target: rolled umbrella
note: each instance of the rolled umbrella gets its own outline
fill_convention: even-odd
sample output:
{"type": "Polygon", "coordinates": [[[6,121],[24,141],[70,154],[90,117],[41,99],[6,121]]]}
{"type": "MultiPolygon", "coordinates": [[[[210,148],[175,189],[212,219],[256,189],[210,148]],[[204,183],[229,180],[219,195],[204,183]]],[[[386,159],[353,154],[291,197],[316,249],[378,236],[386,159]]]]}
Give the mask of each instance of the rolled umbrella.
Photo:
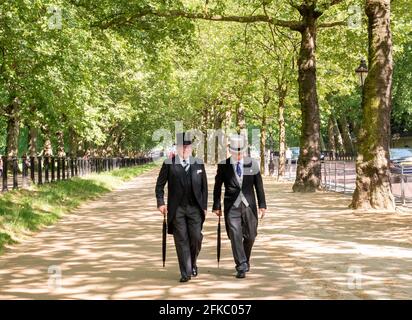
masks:
{"type": "Polygon", "coordinates": [[[162,253],[163,267],[165,267],[166,255],[166,246],[167,228],[166,215],[164,215],[163,223],[162,238],[162,253]]]}
{"type": "Polygon", "coordinates": [[[221,216],[219,216],[219,218],[217,230],[217,257],[218,267],[219,267],[221,251],[221,216]]]}

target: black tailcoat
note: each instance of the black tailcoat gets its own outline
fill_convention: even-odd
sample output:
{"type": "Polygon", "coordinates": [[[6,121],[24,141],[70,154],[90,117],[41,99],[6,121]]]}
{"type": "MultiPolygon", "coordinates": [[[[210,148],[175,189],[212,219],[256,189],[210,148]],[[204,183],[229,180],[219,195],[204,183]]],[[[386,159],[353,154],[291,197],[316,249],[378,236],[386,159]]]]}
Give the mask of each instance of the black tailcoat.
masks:
{"type": "MultiPolygon", "coordinates": [[[[167,216],[168,228],[168,233],[173,235],[173,222],[177,208],[181,202],[184,192],[184,181],[186,173],[177,156],[170,159],[166,159],[163,164],[158,177],[155,190],[157,202],[157,206],[165,205],[164,196],[164,189],[166,182],[168,190],[167,205],[168,212],[167,216]]],[[[203,222],[205,219],[204,210],[207,210],[208,192],[207,178],[205,168],[203,161],[197,158],[190,157],[190,165],[193,193],[201,211],[203,222]]]]}

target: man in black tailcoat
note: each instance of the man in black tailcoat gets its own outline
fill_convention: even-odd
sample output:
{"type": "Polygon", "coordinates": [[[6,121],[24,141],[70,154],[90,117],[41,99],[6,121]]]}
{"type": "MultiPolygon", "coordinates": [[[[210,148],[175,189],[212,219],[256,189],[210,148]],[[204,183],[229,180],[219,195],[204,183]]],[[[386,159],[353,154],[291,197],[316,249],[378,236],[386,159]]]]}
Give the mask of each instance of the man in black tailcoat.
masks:
{"type": "Polygon", "coordinates": [[[192,276],[198,276],[197,260],[201,247],[203,237],[202,232],[203,224],[207,210],[208,189],[206,171],[202,160],[192,157],[192,141],[189,133],[183,132],[176,135],[177,140],[176,147],[177,154],[170,159],[166,159],[161,168],[157,181],[155,190],[158,210],[164,215],[167,213],[168,233],[173,234],[178,258],[181,276],[180,282],[186,282],[190,280],[192,276]],[[164,189],[166,182],[168,185],[167,207],[164,200],[164,189]]]}

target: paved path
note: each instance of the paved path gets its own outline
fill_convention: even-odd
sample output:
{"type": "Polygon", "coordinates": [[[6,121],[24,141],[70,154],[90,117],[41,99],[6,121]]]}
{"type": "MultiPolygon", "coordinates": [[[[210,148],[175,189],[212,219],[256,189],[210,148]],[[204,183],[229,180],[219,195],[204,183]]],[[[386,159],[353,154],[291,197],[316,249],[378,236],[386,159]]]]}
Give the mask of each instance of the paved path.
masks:
{"type": "MultiPolygon", "coordinates": [[[[379,213],[355,214],[347,208],[350,197],[334,193],[292,194],[290,183],[275,183],[271,178],[264,179],[268,201],[268,216],[259,224],[259,233],[253,253],[252,268],[246,279],[235,279],[229,241],[224,237],[221,266],[217,267],[215,253],[217,217],[209,213],[204,230],[204,242],[199,261],[199,277],[186,284],[178,283],[179,275],[172,237],[168,236],[168,258],[166,268],[161,267],[161,217],[156,211],[154,200],[154,187],[157,169],[127,183],[121,188],[95,201],[85,204],[53,226],[49,227],[23,243],[9,248],[0,259],[0,298],[85,299],[307,299],[315,298],[330,299],[398,298],[407,299],[412,298],[412,214],[404,213],[390,215],[379,213]]],[[[210,184],[212,188],[214,168],[210,167],[208,171],[210,184]]]]}

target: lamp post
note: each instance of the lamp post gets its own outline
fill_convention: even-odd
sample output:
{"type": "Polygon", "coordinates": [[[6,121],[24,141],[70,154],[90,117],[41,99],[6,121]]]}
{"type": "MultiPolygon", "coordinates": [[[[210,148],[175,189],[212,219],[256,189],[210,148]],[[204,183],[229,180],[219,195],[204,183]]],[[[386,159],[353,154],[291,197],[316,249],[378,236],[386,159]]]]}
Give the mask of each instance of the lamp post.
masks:
{"type": "MultiPolygon", "coordinates": [[[[355,72],[358,76],[359,80],[359,84],[361,92],[361,98],[362,100],[361,103],[363,109],[364,91],[364,87],[366,78],[368,74],[368,67],[364,58],[362,58],[359,66],[355,70],[355,72]]],[[[357,151],[357,140],[355,144],[354,143],[355,148],[354,150],[356,155],[357,151]]]]}
{"type": "Polygon", "coordinates": [[[361,59],[360,65],[359,66],[355,71],[359,78],[359,84],[363,92],[363,89],[368,72],[369,71],[365,59],[361,59]]]}

